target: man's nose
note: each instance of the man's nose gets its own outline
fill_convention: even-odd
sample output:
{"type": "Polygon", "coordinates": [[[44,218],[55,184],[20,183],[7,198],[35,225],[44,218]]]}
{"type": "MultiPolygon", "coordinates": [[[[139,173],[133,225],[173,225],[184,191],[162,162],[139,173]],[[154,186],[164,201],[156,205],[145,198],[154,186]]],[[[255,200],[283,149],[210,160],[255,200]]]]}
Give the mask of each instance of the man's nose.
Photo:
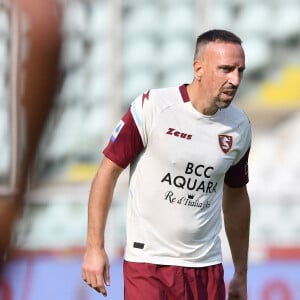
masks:
{"type": "Polygon", "coordinates": [[[229,82],[231,84],[235,86],[239,86],[240,83],[242,79],[242,75],[241,72],[240,73],[238,69],[236,69],[230,73],[229,82]]]}

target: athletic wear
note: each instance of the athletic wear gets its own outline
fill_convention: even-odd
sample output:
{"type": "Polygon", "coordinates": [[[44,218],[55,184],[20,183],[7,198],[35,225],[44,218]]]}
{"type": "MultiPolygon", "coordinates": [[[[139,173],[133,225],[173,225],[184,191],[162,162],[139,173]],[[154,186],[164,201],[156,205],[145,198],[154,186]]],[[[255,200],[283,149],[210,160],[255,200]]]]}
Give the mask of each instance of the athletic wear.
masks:
{"type": "Polygon", "coordinates": [[[222,264],[200,268],[191,268],[175,266],[153,265],[155,264],[127,262],[125,260],[124,265],[124,299],[127,300],[198,300],[225,300],[225,295],[224,272],[222,264]]]}
{"type": "Polygon", "coordinates": [[[127,244],[125,254],[125,260],[133,262],[145,262],[155,264],[191,267],[200,267],[218,264],[222,262],[219,233],[222,225],[221,210],[224,180],[230,187],[240,187],[248,183],[247,163],[251,140],[251,132],[248,118],[240,109],[233,105],[218,111],[212,116],[203,115],[196,110],[189,100],[185,86],[151,90],[136,98],[129,110],[118,124],[103,154],[124,169],[130,163],[130,174],[127,222],[127,244]]]}

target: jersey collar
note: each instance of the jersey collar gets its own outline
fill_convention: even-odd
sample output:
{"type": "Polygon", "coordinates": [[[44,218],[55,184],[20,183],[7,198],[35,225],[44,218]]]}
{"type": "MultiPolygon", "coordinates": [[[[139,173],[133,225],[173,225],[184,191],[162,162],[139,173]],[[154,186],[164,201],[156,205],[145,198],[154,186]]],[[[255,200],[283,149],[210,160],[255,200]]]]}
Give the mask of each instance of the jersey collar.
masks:
{"type": "Polygon", "coordinates": [[[182,97],[183,102],[188,102],[190,101],[189,96],[187,90],[187,88],[188,84],[184,84],[180,86],[179,85],[179,89],[182,97]]]}

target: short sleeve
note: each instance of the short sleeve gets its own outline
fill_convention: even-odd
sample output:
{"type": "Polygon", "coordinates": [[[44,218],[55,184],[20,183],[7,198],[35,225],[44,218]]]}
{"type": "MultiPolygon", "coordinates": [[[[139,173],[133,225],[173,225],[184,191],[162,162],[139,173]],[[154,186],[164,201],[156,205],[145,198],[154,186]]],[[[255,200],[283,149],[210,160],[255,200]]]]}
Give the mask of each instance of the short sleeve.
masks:
{"type": "Polygon", "coordinates": [[[229,186],[234,188],[241,187],[245,185],[249,182],[248,165],[248,160],[250,149],[250,147],[246,152],[245,154],[239,162],[235,165],[230,167],[226,174],[225,175],[224,182],[229,186]]]}
{"type": "Polygon", "coordinates": [[[112,135],[108,144],[104,150],[103,149],[103,154],[122,168],[126,168],[135,157],[141,152],[144,147],[139,131],[134,120],[132,116],[130,108],[117,125],[112,135]]]}

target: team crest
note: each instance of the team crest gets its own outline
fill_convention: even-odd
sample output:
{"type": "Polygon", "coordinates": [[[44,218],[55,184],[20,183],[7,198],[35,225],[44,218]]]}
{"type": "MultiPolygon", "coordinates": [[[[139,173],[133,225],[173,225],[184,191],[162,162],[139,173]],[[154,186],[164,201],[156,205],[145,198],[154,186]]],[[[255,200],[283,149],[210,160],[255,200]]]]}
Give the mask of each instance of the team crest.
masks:
{"type": "Polygon", "coordinates": [[[232,136],[228,135],[218,135],[219,143],[221,150],[226,154],[231,150],[233,142],[233,140],[232,136]]]}

